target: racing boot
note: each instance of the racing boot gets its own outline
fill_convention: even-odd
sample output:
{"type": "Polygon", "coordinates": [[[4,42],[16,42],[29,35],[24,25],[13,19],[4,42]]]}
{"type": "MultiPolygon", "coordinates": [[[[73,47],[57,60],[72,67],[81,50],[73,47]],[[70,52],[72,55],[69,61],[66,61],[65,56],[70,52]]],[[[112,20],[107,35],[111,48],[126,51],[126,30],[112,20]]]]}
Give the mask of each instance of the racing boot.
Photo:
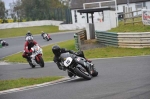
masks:
{"type": "Polygon", "coordinates": [[[88,58],[85,58],[87,62],[91,63],[93,61],[86,59],[88,58]]]}

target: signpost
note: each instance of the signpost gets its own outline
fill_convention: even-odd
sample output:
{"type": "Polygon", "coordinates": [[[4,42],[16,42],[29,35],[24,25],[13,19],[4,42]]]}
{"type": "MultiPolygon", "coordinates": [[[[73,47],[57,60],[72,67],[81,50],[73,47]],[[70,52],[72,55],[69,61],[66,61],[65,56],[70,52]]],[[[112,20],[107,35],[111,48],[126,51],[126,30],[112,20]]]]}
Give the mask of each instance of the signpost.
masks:
{"type": "Polygon", "coordinates": [[[144,25],[150,25],[150,9],[142,9],[142,21],[144,25]]]}

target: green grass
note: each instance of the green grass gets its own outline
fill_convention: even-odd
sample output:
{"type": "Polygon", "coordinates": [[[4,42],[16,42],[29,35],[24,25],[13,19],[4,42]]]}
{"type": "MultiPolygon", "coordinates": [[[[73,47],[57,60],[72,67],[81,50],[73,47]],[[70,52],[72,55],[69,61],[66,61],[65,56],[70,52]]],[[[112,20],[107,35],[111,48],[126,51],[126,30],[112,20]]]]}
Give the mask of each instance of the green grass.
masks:
{"type": "MultiPolygon", "coordinates": [[[[105,48],[100,48],[85,50],[84,52],[86,57],[89,58],[101,58],[116,57],[131,56],[146,55],[150,55],[150,48],[137,48],[139,49],[133,48],[125,48],[109,47],[103,47],[105,48]]],[[[50,61],[54,60],[53,59],[53,55],[54,56],[52,52],[52,50],[51,50],[53,45],[48,45],[50,46],[43,47],[43,58],[45,62],[50,61]]],[[[9,56],[3,59],[4,60],[10,62],[22,62],[20,63],[24,62],[23,63],[27,61],[23,58],[22,57],[22,53],[17,53],[19,54],[15,54],[11,56],[9,56]]],[[[66,41],[64,42],[58,43],[59,46],[65,48],[76,51],[75,49],[74,42],[75,44],[74,40],[68,40],[70,41],[66,41]]]]}
{"type": "Polygon", "coordinates": [[[4,90],[8,90],[9,89],[22,87],[31,85],[40,84],[46,82],[54,81],[60,79],[64,77],[54,76],[52,77],[48,77],[34,78],[23,78],[11,80],[0,80],[0,84],[1,88],[0,86],[0,91],[4,90]]]}
{"type": "Polygon", "coordinates": [[[120,21],[118,25],[118,27],[114,28],[113,27],[110,31],[109,29],[109,32],[125,32],[123,33],[130,32],[150,32],[150,26],[149,25],[145,26],[147,25],[144,26],[142,22],[138,23],[135,23],[135,25],[131,24],[126,24],[125,26],[123,21],[120,21]]]}
{"type": "Polygon", "coordinates": [[[18,28],[4,29],[0,29],[0,38],[17,37],[15,36],[25,36],[28,31],[30,31],[33,35],[37,34],[41,34],[41,30],[42,31],[49,33],[60,32],[59,29],[59,27],[58,26],[54,26],[50,25],[48,26],[38,26],[30,27],[18,28]]]}

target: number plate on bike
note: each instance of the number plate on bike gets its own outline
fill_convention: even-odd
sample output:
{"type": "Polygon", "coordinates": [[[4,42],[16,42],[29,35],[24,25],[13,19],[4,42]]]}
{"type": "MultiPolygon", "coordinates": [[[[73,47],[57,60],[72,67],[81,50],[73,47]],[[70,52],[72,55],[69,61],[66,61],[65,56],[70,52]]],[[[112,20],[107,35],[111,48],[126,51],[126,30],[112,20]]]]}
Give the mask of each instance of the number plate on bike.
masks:
{"type": "Polygon", "coordinates": [[[66,60],[64,62],[64,66],[67,67],[70,65],[73,59],[70,57],[66,58],[66,60]]]}

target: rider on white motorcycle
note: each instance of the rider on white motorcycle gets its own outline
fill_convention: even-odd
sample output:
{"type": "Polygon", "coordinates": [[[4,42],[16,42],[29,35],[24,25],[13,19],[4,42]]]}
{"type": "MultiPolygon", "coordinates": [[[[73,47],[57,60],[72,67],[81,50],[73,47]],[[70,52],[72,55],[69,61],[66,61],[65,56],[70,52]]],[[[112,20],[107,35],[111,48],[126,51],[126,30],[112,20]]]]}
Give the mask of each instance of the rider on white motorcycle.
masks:
{"type": "MultiPolygon", "coordinates": [[[[85,58],[83,52],[81,50],[82,54],[82,55],[79,53],[77,53],[71,50],[68,50],[64,48],[60,48],[60,47],[56,45],[52,47],[52,51],[54,55],[54,59],[53,60],[57,65],[60,70],[65,70],[64,66],[61,66],[60,61],[61,63],[60,56],[63,52],[64,53],[68,52],[72,54],[74,54],[78,56],[82,57],[86,59],[89,63],[89,65],[91,61],[85,58]],[[79,56],[79,54],[80,54],[80,55],[79,56]]],[[[74,75],[72,73],[68,71],[68,76],[71,77],[74,75]]],[[[91,65],[93,65],[92,62],[91,65]]]]}
{"type": "Polygon", "coordinates": [[[32,36],[28,36],[28,37],[25,43],[24,48],[24,54],[23,52],[22,57],[28,59],[26,60],[31,61],[30,57],[29,57],[32,53],[32,52],[31,48],[35,45],[38,45],[36,41],[32,39],[34,38],[32,36]]]}
{"type": "Polygon", "coordinates": [[[42,31],[41,30],[41,35],[43,38],[44,39],[45,39],[45,35],[47,35],[50,41],[51,40],[52,40],[49,34],[42,31]]]}

